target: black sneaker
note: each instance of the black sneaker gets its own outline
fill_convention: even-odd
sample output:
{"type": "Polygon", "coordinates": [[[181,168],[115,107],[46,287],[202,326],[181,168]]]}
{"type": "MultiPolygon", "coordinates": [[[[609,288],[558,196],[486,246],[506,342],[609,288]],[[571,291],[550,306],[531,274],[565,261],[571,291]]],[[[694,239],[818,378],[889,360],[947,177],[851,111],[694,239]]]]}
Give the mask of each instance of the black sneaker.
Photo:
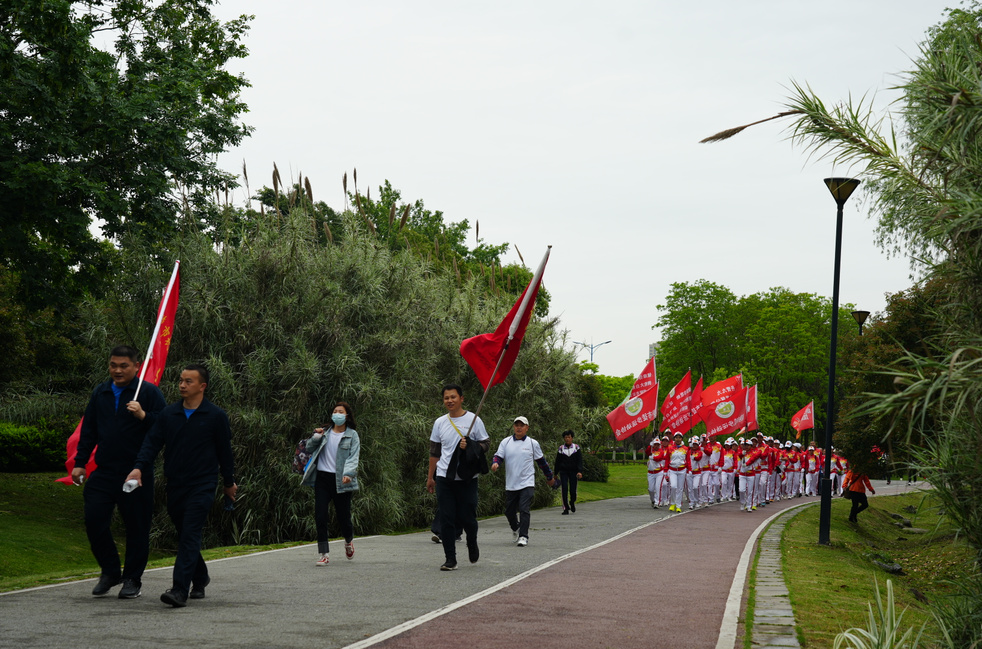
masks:
{"type": "Polygon", "coordinates": [[[192,587],[189,595],[189,599],[201,599],[205,598],[205,588],[209,585],[210,581],[210,577],[206,577],[205,582],[200,584],[192,583],[192,587]]]}
{"type": "Polygon", "coordinates": [[[479,548],[476,542],[475,543],[467,545],[468,551],[468,555],[470,563],[477,563],[480,557],[480,553],[479,548]]]}
{"type": "Polygon", "coordinates": [[[160,597],[162,602],[176,608],[181,607],[185,607],[187,604],[187,596],[181,591],[171,589],[166,591],[160,597]]]}
{"type": "Polygon", "coordinates": [[[568,509],[564,509],[561,514],[562,515],[569,515],[569,513],[570,513],[568,509]]]}
{"type": "Polygon", "coordinates": [[[92,596],[99,597],[105,596],[109,592],[111,588],[121,583],[121,579],[118,577],[110,577],[106,575],[102,575],[92,591],[92,596]]]}
{"type": "Polygon", "coordinates": [[[574,503],[570,503],[570,508],[571,512],[575,513],[576,509],[575,505],[574,503]]]}
{"type": "Polygon", "coordinates": [[[134,599],[141,596],[141,582],[133,579],[123,579],[123,586],[118,595],[118,599],[134,599]]]}
{"type": "Polygon", "coordinates": [[[457,562],[452,560],[447,560],[440,568],[441,571],[450,571],[457,570],[457,562]]]}

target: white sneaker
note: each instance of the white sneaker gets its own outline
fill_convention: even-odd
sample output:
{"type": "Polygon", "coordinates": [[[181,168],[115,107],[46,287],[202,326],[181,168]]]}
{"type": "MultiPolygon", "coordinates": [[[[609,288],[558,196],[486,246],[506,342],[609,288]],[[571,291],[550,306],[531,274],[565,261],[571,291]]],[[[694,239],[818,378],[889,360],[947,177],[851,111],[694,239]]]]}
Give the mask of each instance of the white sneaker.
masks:
{"type": "Polygon", "coordinates": [[[520,538],[519,536],[519,532],[516,528],[516,530],[513,530],[513,542],[516,543],[518,542],[520,538]]]}
{"type": "Polygon", "coordinates": [[[320,558],[316,561],[315,566],[327,566],[329,563],[329,557],[327,553],[321,554],[320,558]]]}
{"type": "Polygon", "coordinates": [[[519,547],[523,547],[527,546],[528,542],[528,538],[523,536],[518,538],[517,545],[519,547]]]}

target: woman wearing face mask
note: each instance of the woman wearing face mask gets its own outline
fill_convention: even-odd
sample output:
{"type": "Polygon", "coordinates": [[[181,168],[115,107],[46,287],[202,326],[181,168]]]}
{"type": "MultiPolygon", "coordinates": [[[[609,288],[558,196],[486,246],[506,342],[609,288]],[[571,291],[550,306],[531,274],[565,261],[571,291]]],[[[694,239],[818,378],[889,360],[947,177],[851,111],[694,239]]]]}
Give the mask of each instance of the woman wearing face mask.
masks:
{"type": "Polygon", "coordinates": [[[327,566],[329,549],[328,538],[328,506],[333,501],[336,516],[345,540],[345,553],[348,559],[352,559],[354,554],[351,514],[352,493],[358,489],[357,476],[360,448],[360,443],[351,407],[345,401],[337,401],[332,416],[333,427],[327,431],[322,428],[314,429],[314,435],[307,441],[306,448],[310,457],[301,483],[315,489],[315,518],[317,533],[319,557],[316,566],[327,566]]]}

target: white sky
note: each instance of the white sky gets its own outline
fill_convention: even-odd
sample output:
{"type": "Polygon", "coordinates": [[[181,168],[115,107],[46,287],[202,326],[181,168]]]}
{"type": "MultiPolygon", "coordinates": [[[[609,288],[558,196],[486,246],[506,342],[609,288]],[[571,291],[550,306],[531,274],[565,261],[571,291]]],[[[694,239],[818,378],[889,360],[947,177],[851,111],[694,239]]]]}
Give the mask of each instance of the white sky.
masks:
{"type": "MultiPolygon", "coordinates": [[[[315,199],[343,208],[342,174],[357,168],[361,191],[390,180],[408,202],[421,198],[430,210],[443,210],[446,221],[479,221],[482,239],[516,244],[533,269],[550,243],[554,250],[543,281],[552,295],[552,309],[575,341],[613,341],[594,352],[602,374],[638,374],[658,333],[652,329],[672,282],[711,280],[741,296],[784,285],[794,291],[832,296],[835,204],[821,179],[851,171],[812,158],[786,140],[787,123],[761,124],[724,143],[698,144],[699,140],[723,129],[768,117],[781,110],[791,80],[809,84],[828,103],[872,93],[881,109],[896,97],[897,74],[910,68],[926,29],[940,21],[951,0],[777,1],[500,1],[493,2],[362,0],[355,2],[226,0],[218,15],[255,14],[247,42],[251,55],[234,66],[254,84],[244,95],[254,136],[219,160],[225,169],[239,173],[245,158],[253,191],[270,182],[274,160],[285,180],[301,172],[311,180],[315,199]]],[[[873,244],[873,227],[858,192],[846,205],[840,300],[877,313],[885,307],[884,295],[910,286],[907,259],[889,259],[873,244]]],[[[513,247],[504,261],[518,261],[513,247]]]]}

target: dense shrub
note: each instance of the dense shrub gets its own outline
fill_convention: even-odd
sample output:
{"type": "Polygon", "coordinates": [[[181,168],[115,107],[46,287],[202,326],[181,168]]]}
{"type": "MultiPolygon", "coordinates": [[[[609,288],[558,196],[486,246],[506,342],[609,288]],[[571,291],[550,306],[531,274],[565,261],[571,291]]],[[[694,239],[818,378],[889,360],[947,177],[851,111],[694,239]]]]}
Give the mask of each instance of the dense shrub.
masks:
{"type": "Polygon", "coordinates": [[[584,465],[583,480],[594,482],[608,482],[609,470],[607,466],[597,455],[589,453],[583,453],[584,465]]]}
{"type": "Polygon", "coordinates": [[[64,469],[66,434],[62,431],[44,426],[42,421],[42,427],[21,425],[0,421],[0,472],[26,472],[55,471],[64,469]]]}

